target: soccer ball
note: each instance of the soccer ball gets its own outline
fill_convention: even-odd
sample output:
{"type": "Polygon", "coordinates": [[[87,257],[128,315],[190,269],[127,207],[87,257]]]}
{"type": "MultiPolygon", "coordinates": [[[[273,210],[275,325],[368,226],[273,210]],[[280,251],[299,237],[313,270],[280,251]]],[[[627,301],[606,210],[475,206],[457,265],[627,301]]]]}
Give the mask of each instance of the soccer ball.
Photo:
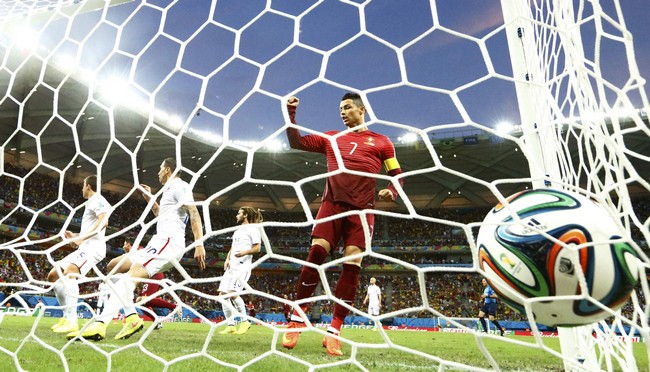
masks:
{"type": "Polygon", "coordinates": [[[477,240],[479,265],[490,285],[497,293],[502,301],[522,314],[526,314],[524,306],[527,299],[541,297],[558,297],[530,302],[535,322],[551,326],[576,326],[597,322],[611,315],[600,307],[599,303],[615,311],[625,304],[638,281],[637,254],[629,244],[620,239],[623,235],[612,218],[605,209],[586,197],[570,192],[551,189],[540,189],[520,192],[508,198],[510,210],[501,204],[493,208],[485,218],[478,234],[477,240]],[[589,296],[594,299],[575,297],[583,294],[579,282],[580,275],[585,278],[589,296]],[[520,217],[520,222],[512,217],[513,212],[520,217]],[[559,297],[573,295],[573,298],[559,297]]]}

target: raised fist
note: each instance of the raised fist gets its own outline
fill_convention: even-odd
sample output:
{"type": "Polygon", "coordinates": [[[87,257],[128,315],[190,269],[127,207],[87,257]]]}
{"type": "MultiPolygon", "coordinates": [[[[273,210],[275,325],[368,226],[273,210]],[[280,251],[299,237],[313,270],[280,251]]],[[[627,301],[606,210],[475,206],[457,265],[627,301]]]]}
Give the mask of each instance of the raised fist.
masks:
{"type": "Polygon", "coordinates": [[[288,106],[292,106],[297,107],[299,104],[299,99],[297,97],[293,96],[287,100],[287,104],[288,106]]]}

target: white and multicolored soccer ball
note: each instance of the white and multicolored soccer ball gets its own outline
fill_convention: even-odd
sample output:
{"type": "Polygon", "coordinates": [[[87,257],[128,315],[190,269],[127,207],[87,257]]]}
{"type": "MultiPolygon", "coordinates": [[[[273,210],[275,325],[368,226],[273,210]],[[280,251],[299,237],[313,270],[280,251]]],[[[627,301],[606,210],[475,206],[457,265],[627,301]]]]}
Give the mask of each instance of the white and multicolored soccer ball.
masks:
{"type": "Polygon", "coordinates": [[[524,303],[530,298],[551,297],[543,300],[529,301],[536,322],[550,326],[576,326],[596,322],[611,316],[594,301],[616,311],[626,303],[638,280],[637,255],[632,247],[621,239],[623,235],[614,220],[604,208],[587,198],[571,192],[548,189],[523,191],[508,198],[510,210],[501,204],[493,208],[484,219],[477,238],[479,264],[491,286],[506,304],[525,315],[524,303]],[[591,299],[575,297],[583,293],[579,284],[579,272],[584,276],[591,299]],[[519,216],[521,223],[512,217],[513,213],[519,216]],[[558,297],[574,294],[574,298],[558,297]]]}

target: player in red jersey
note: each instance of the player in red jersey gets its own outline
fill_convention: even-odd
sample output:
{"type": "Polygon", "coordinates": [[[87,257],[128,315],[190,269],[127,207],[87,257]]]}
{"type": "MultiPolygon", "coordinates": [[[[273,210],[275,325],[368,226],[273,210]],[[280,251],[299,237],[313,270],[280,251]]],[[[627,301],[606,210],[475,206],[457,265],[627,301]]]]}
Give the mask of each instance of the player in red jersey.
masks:
{"type": "MultiPolygon", "coordinates": [[[[326,154],[329,173],[340,168],[335,154],[340,153],[345,169],[378,175],[383,165],[388,175],[393,177],[399,175],[401,171],[392,142],[385,136],[370,131],[364,121],[366,109],[361,97],[355,93],[347,93],[342,98],[340,104],[340,114],[344,125],[352,130],[342,134],[338,131],[329,131],[325,133],[328,137],[313,134],[302,136],[297,128],[293,126],[287,127],[287,135],[291,148],[326,154]]],[[[316,265],[321,265],[333,249],[337,248],[339,241],[343,238],[343,255],[347,257],[365,252],[366,240],[361,219],[362,215],[366,220],[372,238],[374,214],[354,214],[349,216],[326,222],[316,224],[312,232],[312,240],[307,261],[316,265]]],[[[317,219],[321,219],[345,212],[373,209],[375,205],[376,179],[370,176],[364,176],[343,172],[327,178],[317,219]]],[[[335,296],[348,304],[352,304],[358,288],[361,258],[354,258],[344,262],[342,272],[335,289],[335,296]]],[[[297,284],[296,300],[301,300],[312,296],[320,278],[317,270],[303,265],[297,284]]],[[[338,337],[345,318],[350,310],[337,303],[334,309],[332,322],[327,332],[338,337]]],[[[322,340],[328,354],[336,356],[342,355],[341,347],[339,339],[328,335],[322,340]]],[[[385,201],[394,201],[397,195],[394,185],[390,182],[387,187],[378,192],[379,199],[385,201]]],[[[282,343],[285,348],[294,348],[298,341],[300,330],[285,333],[282,343]]],[[[291,122],[295,124],[296,110],[300,100],[296,97],[290,97],[287,102],[287,109],[291,122]]],[[[304,320],[294,308],[288,328],[296,329],[304,327],[304,320]]],[[[304,303],[301,307],[304,313],[307,307],[304,303]]]]}
{"type": "MultiPolygon", "coordinates": [[[[160,290],[161,285],[157,282],[146,283],[142,283],[142,290],[140,295],[136,299],[136,303],[137,303],[143,300],[146,301],[141,305],[147,308],[153,313],[155,314],[154,308],[164,308],[168,309],[171,315],[176,309],[176,305],[159,297],[155,297],[151,298],[156,292],[160,290]]],[[[160,281],[164,279],[164,275],[162,272],[154,275],[150,278],[151,280],[160,281]]],[[[157,323],[155,329],[159,329],[163,327],[161,323],[157,323]]]]}
{"type": "MultiPolygon", "coordinates": [[[[117,274],[113,275],[112,279],[115,283],[120,278],[120,274],[128,271],[131,265],[131,262],[128,255],[132,248],[132,239],[128,238],[123,241],[123,249],[125,252],[123,255],[116,257],[110,261],[107,267],[107,271],[110,272],[117,266],[117,274]]],[[[170,310],[171,314],[177,307],[172,303],[160,298],[151,298],[141,306],[149,308],[153,314],[156,312],[152,308],[165,308],[170,310]]],[[[160,289],[160,284],[156,283],[145,283],[142,284],[142,290],[135,302],[140,302],[143,298],[151,296],[160,289]]],[[[159,281],[165,278],[163,273],[157,273],[149,279],[159,281]]],[[[155,328],[156,329],[162,328],[162,323],[158,323],[155,328]]],[[[135,250],[141,250],[143,246],[138,246],[135,250]]],[[[135,312],[135,309],[130,310],[135,312]]]]}

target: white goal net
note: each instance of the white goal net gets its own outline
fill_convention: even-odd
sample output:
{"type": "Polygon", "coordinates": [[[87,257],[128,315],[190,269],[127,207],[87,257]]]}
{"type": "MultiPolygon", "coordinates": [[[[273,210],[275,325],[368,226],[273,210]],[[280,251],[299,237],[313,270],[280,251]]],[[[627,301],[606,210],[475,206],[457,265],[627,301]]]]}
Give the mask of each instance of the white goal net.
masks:
{"type": "Polygon", "coordinates": [[[0,266],[0,366],[28,371],[48,362],[63,370],[127,368],[128,359],[143,358],[153,370],[257,369],[349,367],[367,370],[428,369],[632,370],[649,368],[648,243],[650,236],[650,137],[647,90],[635,53],[636,42],[627,21],[646,9],[619,1],[504,0],[500,1],[283,0],[3,0],[0,4],[0,266]],[[570,352],[556,340],[558,329],[536,324],[500,303],[497,318],[507,328],[504,338],[490,321],[484,334],[478,320],[481,271],[477,260],[476,233],[488,209],[517,191],[548,186],[577,190],[601,202],[621,225],[639,260],[639,282],[628,303],[605,320],[572,335],[580,345],[570,352]],[[80,281],[80,316],[93,318],[100,282],[110,282],[106,263],[120,254],[125,238],[145,246],[158,222],[141,196],[141,184],[151,185],[159,198],[158,168],[163,158],[176,158],[181,176],[192,186],[205,231],[207,270],[200,271],[192,256],[194,241],[187,241],[187,254],[166,276],[156,294],[178,307],[153,314],[142,300],[135,303],[143,316],[155,322],[126,342],[113,342],[113,325],[104,341],[70,340],[49,330],[65,308],[55,301],[46,275],[56,261],[72,251],[63,233],[78,230],[85,204],[80,191],[85,176],[98,175],[104,195],[114,207],[107,230],[108,257],[80,281]],[[364,251],[360,286],[351,305],[333,295],[344,258],[336,254],[318,269],[321,281],[306,313],[308,329],[295,351],[282,348],[287,306],[295,306],[294,287],[307,252],[326,177],[346,172],[343,168],[328,173],[325,156],[288,149],[285,131],[291,125],[285,102],[291,96],[300,97],[296,124],[304,135],[344,129],[338,107],[342,94],[357,91],[366,103],[368,129],[388,136],[395,146],[404,186],[384,174],[372,175],[380,186],[392,182],[399,194],[397,203],[377,202],[372,248],[364,251]],[[254,323],[251,334],[224,339],[223,298],[217,295],[238,209],[244,205],[263,209],[262,252],[254,257],[253,275],[241,295],[252,303],[239,318],[254,323]],[[351,310],[341,335],[344,356],[325,358],[320,344],[336,303],[351,310]],[[363,300],[369,277],[377,277],[383,296],[381,315],[371,316],[363,300]],[[449,341],[435,341],[428,331],[458,340],[458,349],[449,341]],[[532,355],[530,365],[521,365],[521,358],[532,355]]]}

